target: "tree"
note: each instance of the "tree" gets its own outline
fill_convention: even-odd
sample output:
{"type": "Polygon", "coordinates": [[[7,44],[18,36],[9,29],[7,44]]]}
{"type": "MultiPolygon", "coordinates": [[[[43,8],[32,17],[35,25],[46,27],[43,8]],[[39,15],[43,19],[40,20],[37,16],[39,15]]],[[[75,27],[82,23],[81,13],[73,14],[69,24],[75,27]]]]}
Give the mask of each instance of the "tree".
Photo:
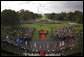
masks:
{"type": "Polygon", "coordinates": [[[61,14],[60,12],[59,17],[58,19],[62,21],[63,19],[64,21],[64,16],[62,12],[61,14]]]}
{"type": "Polygon", "coordinates": [[[50,19],[55,19],[55,13],[52,13],[50,19]]]}
{"type": "Polygon", "coordinates": [[[43,15],[39,14],[34,13],[34,18],[37,19],[42,18],[42,16],[43,15]]]}
{"type": "Polygon", "coordinates": [[[72,12],[66,13],[67,12],[62,12],[58,14],[54,13],[50,14],[45,14],[48,19],[58,20],[63,21],[73,21],[77,23],[83,23],[83,12],[79,11],[74,11],[76,12],[72,12]]]}
{"type": "Polygon", "coordinates": [[[31,15],[29,11],[27,10],[22,9],[18,12],[19,14],[19,18],[20,16],[21,20],[26,21],[30,19],[31,19],[31,15]]]}
{"type": "Polygon", "coordinates": [[[6,9],[2,11],[1,14],[1,24],[7,26],[13,26],[18,25],[20,20],[17,13],[13,10],[7,9],[6,9]]]}
{"type": "Polygon", "coordinates": [[[50,13],[52,14],[45,14],[46,18],[54,20],[56,20],[56,16],[57,17],[55,13],[50,13]]]}
{"type": "Polygon", "coordinates": [[[24,18],[24,10],[23,9],[19,11],[17,11],[17,13],[20,19],[20,22],[23,22],[24,20],[23,16],[24,18]]]}
{"type": "Polygon", "coordinates": [[[41,18],[41,15],[39,14],[34,13],[27,10],[21,9],[22,10],[18,11],[18,14],[21,20],[23,21],[27,21],[32,19],[41,18]]]}
{"type": "Polygon", "coordinates": [[[71,20],[72,21],[76,21],[73,19],[74,13],[72,12],[70,12],[68,13],[69,17],[68,15],[69,21],[71,20]]]}
{"type": "Polygon", "coordinates": [[[75,11],[74,14],[73,19],[75,19],[75,22],[79,23],[83,23],[83,13],[80,11],[75,11]]]}

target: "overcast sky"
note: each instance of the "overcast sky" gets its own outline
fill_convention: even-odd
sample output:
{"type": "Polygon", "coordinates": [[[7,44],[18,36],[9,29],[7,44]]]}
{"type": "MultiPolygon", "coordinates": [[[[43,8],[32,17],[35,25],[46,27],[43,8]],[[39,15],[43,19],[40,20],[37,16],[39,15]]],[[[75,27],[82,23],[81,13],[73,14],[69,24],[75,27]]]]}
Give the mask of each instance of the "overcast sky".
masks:
{"type": "Polygon", "coordinates": [[[1,11],[5,9],[11,9],[17,11],[21,10],[22,9],[28,10],[35,13],[39,13],[38,12],[43,14],[46,13],[54,13],[52,12],[57,13],[59,13],[63,11],[64,12],[68,12],[72,11],[72,12],[76,10],[83,11],[83,1],[1,1],[1,11]],[[39,7],[39,12],[38,10],[39,7]]]}

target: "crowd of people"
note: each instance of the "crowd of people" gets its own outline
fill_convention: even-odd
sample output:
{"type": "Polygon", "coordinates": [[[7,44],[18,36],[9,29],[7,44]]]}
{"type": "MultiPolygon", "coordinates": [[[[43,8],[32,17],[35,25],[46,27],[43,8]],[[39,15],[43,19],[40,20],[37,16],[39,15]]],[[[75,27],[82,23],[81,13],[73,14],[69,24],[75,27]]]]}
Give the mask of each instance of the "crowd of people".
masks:
{"type": "Polygon", "coordinates": [[[66,45],[71,47],[74,46],[74,41],[79,38],[81,38],[79,36],[81,35],[82,31],[76,28],[81,26],[77,25],[72,25],[70,26],[59,28],[55,28],[55,32],[53,28],[51,28],[51,30],[50,34],[51,38],[53,38],[55,40],[60,40],[62,43],[62,45],[65,45],[68,44],[66,45]]]}
{"type": "Polygon", "coordinates": [[[73,25],[69,26],[61,28],[55,28],[55,32],[52,28],[50,34],[51,38],[55,39],[53,40],[55,41],[50,41],[52,42],[44,40],[43,42],[41,41],[35,41],[37,42],[33,41],[28,41],[31,40],[35,30],[34,26],[33,28],[30,28],[26,27],[28,28],[24,27],[16,27],[12,29],[14,30],[12,30],[8,27],[4,29],[5,28],[1,29],[2,39],[5,39],[5,41],[3,41],[4,45],[5,47],[7,42],[7,44],[12,44],[9,46],[13,45],[14,48],[14,46],[17,47],[19,49],[26,50],[26,52],[32,53],[30,52],[34,53],[34,52],[38,53],[41,51],[39,50],[44,50],[45,52],[45,53],[49,54],[47,53],[52,53],[57,54],[62,52],[63,51],[68,51],[68,50],[73,48],[75,39],[76,39],[76,35],[81,35],[81,33],[82,31],[77,29],[76,27],[81,27],[78,25],[73,25]],[[10,31],[12,32],[9,32],[10,31]]]}
{"type": "Polygon", "coordinates": [[[79,25],[73,25],[69,26],[61,28],[56,28],[55,31],[55,33],[52,27],[50,34],[51,38],[66,39],[69,38],[67,39],[71,38],[74,38],[75,35],[79,35],[80,34],[80,30],[79,30],[75,27],[79,27],[79,25]]]}
{"type": "Polygon", "coordinates": [[[15,27],[12,29],[9,27],[5,27],[7,28],[2,28],[1,30],[2,34],[1,32],[2,36],[2,40],[4,47],[6,44],[12,46],[10,45],[19,47],[21,48],[24,49],[26,48],[27,45],[28,47],[29,42],[32,38],[33,34],[35,30],[35,28],[34,27],[30,28],[26,27],[28,28],[24,27],[15,27]]]}
{"type": "Polygon", "coordinates": [[[16,27],[16,29],[22,30],[20,32],[20,36],[23,36],[20,38],[22,38],[26,40],[28,40],[26,39],[30,40],[34,33],[35,29],[34,27],[30,28],[26,27],[16,27]]]}

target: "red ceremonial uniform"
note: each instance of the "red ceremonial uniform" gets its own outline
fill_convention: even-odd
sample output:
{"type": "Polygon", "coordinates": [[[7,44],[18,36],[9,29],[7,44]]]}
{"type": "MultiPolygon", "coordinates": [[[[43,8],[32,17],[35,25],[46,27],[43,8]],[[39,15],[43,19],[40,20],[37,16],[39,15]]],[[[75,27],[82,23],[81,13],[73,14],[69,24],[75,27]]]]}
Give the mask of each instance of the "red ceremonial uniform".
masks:
{"type": "Polygon", "coordinates": [[[44,51],[40,51],[40,56],[45,56],[45,52],[44,51]]]}

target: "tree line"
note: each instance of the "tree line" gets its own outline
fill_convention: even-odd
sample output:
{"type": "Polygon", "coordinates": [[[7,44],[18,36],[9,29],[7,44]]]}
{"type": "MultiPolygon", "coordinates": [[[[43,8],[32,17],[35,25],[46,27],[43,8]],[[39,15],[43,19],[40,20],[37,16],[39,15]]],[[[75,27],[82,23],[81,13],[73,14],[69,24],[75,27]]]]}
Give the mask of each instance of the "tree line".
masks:
{"type": "Polygon", "coordinates": [[[46,18],[54,20],[69,21],[73,21],[77,23],[83,23],[83,12],[79,11],[76,11],[72,12],[67,12],[69,13],[63,12],[56,14],[57,13],[45,14],[46,18]]]}
{"type": "MultiPolygon", "coordinates": [[[[33,20],[37,19],[42,18],[42,15],[40,14],[34,13],[27,10],[22,9],[16,12],[15,10],[7,9],[6,9],[2,11],[1,14],[1,25],[12,26],[17,25],[24,21],[33,20]]],[[[68,21],[73,21],[79,23],[83,23],[83,12],[79,11],[74,11],[76,12],[72,12],[66,13],[67,12],[62,12],[58,14],[56,13],[46,14],[43,16],[46,16],[46,18],[54,20],[68,21]]]]}
{"type": "Polygon", "coordinates": [[[2,11],[1,14],[1,25],[6,26],[10,26],[19,25],[21,22],[31,20],[32,18],[32,20],[41,18],[42,17],[41,14],[34,13],[27,10],[22,9],[16,12],[15,10],[7,9],[6,9],[2,11]]]}

